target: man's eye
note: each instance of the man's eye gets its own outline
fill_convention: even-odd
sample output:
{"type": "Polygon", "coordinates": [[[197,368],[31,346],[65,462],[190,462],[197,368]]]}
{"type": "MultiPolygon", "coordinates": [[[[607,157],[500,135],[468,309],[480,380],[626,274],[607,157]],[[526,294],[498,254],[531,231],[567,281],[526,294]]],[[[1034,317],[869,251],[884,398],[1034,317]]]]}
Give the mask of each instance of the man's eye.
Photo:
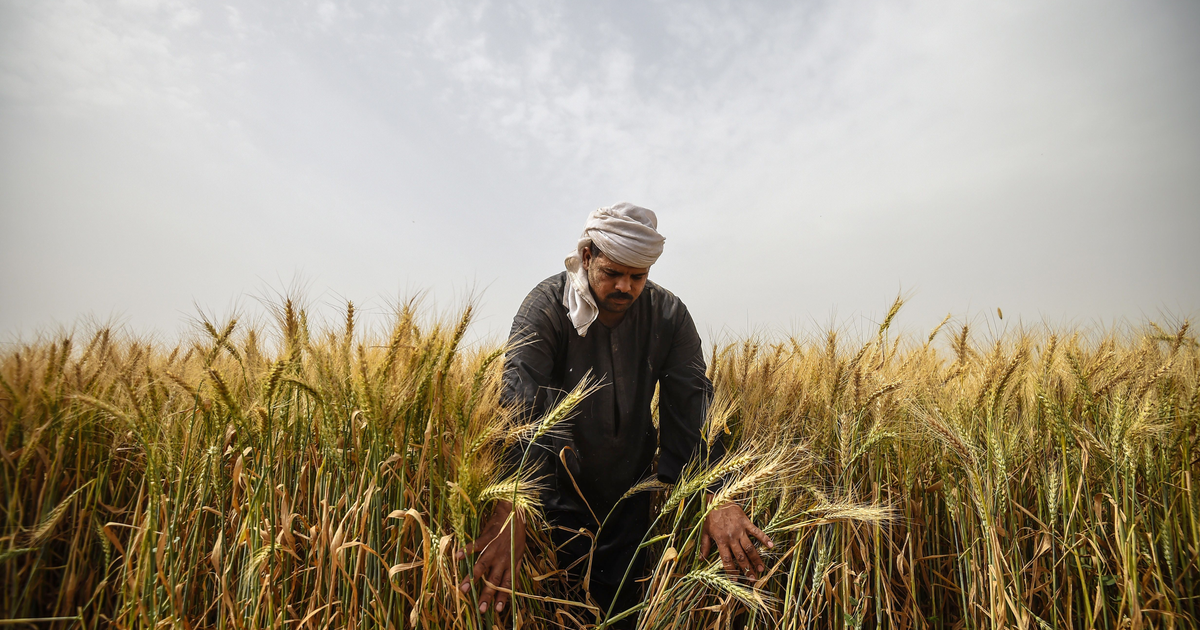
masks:
{"type": "Polygon", "coordinates": [[[609,277],[616,277],[620,275],[620,274],[614,271],[610,270],[605,270],[605,274],[609,277]]]}

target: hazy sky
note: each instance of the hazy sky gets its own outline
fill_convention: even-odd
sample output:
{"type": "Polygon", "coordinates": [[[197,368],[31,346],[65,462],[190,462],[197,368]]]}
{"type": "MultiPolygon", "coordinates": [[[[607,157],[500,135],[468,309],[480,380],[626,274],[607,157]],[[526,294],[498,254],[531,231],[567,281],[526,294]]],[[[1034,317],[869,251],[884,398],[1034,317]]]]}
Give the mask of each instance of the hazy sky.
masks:
{"type": "Polygon", "coordinates": [[[1005,322],[1101,322],[1200,313],[1200,4],[1193,0],[941,2],[249,2],[0,0],[0,337],[26,337],[92,316],[173,338],[199,305],[215,315],[261,310],[256,298],[301,280],[315,309],[330,312],[349,298],[380,318],[400,298],[428,288],[432,305],[451,307],[473,290],[482,297],[478,334],[501,334],[527,291],[561,267],[590,209],[624,200],[656,210],[667,249],[650,275],[687,302],[704,335],[804,331],[834,322],[876,319],[900,290],[912,295],[903,320],[924,329],[951,312],[962,319],[1004,309],[1005,322]]]}

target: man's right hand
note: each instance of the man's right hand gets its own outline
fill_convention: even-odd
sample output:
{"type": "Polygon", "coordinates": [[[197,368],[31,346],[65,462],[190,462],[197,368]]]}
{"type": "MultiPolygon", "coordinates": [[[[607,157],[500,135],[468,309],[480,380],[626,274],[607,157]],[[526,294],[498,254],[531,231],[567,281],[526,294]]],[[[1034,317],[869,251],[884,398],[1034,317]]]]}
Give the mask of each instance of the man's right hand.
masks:
{"type": "Polygon", "coordinates": [[[479,612],[486,613],[493,601],[495,612],[503,612],[510,594],[494,587],[512,590],[513,577],[524,553],[526,544],[526,530],[525,523],[519,512],[513,513],[511,502],[498,501],[479,538],[455,553],[456,560],[461,560],[474,553],[479,552],[472,575],[458,587],[465,593],[470,592],[472,580],[485,580],[479,600],[479,612]],[[516,561],[516,566],[511,562],[514,557],[516,561]]]}

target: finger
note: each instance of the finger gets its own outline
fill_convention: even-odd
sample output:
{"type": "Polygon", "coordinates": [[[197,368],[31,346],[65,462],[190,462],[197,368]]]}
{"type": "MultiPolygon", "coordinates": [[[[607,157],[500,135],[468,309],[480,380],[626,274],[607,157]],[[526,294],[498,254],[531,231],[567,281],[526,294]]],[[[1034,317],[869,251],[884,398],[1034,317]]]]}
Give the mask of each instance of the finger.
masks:
{"type": "Polygon", "coordinates": [[[765,567],[758,553],[751,540],[743,533],[740,538],[740,542],[745,552],[749,563],[752,568],[751,572],[751,577],[755,579],[765,571],[765,567]]]}
{"type": "Polygon", "coordinates": [[[479,579],[484,577],[490,569],[490,563],[488,558],[482,556],[475,564],[473,568],[472,575],[472,579],[479,579]]]}
{"type": "Polygon", "coordinates": [[[729,573],[736,574],[737,572],[737,566],[734,561],[732,552],[727,541],[717,541],[718,551],[724,570],[729,573]]]}
{"type": "Polygon", "coordinates": [[[702,538],[700,554],[702,558],[707,558],[709,552],[711,547],[712,541],[711,537],[706,533],[702,535],[702,538]]]}
{"type": "MultiPolygon", "coordinates": [[[[510,595],[509,593],[502,590],[497,592],[495,600],[495,609],[498,613],[503,611],[509,599],[510,595]]],[[[511,590],[512,584],[511,571],[506,571],[503,580],[500,584],[501,588],[511,590]]]]}
{"type": "Polygon", "coordinates": [[[774,544],[767,534],[752,524],[750,524],[747,529],[761,544],[768,548],[773,548],[774,544]]]}
{"type": "Polygon", "coordinates": [[[492,568],[491,572],[484,584],[483,592],[480,598],[480,602],[479,611],[485,613],[487,612],[497,593],[493,585],[499,584],[502,580],[504,568],[500,563],[496,563],[492,568]]]}
{"type": "Polygon", "coordinates": [[[473,566],[471,576],[462,582],[459,587],[462,592],[466,593],[470,591],[472,581],[482,578],[488,569],[488,563],[486,558],[480,558],[473,566]]]}
{"type": "Polygon", "coordinates": [[[730,543],[731,551],[739,569],[744,573],[752,573],[753,569],[747,557],[744,549],[739,539],[734,538],[730,543]]]}
{"type": "Polygon", "coordinates": [[[479,604],[478,609],[480,613],[485,613],[488,611],[489,605],[494,597],[495,592],[493,588],[485,583],[484,582],[479,599],[479,604]]]}

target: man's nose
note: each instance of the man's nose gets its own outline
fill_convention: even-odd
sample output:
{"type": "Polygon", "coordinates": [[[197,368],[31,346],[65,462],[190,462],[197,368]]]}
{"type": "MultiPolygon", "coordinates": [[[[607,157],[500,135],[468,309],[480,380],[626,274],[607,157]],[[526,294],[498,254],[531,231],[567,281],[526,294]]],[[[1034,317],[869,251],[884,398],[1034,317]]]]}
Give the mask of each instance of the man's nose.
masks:
{"type": "Polygon", "coordinates": [[[620,292],[625,293],[631,293],[632,284],[630,278],[623,276],[617,279],[616,287],[620,292]]]}

